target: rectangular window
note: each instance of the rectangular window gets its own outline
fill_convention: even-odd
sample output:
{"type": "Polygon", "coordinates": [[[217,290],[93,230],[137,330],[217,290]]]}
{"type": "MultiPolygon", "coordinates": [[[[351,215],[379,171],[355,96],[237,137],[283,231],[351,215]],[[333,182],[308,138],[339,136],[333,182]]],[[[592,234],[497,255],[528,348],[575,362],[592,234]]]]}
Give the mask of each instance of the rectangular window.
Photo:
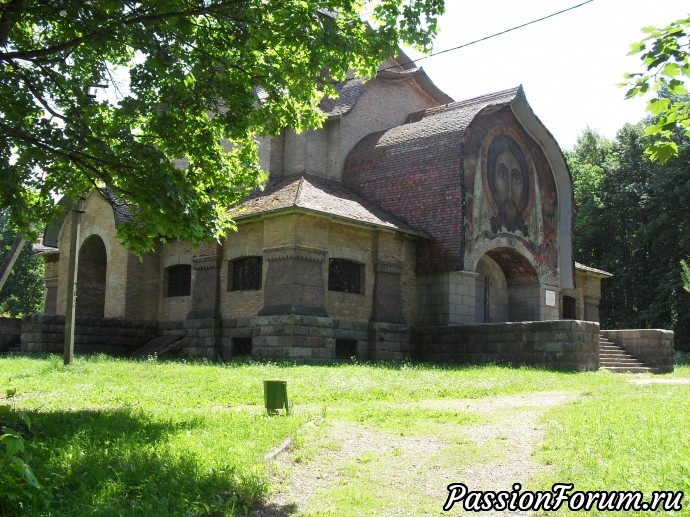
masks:
{"type": "Polygon", "coordinates": [[[167,297],[189,296],[191,292],[191,265],[176,265],[166,268],[167,284],[167,297]]]}
{"type": "Polygon", "coordinates": [[[229,272],[228,277],[230,285],[228,290],[235,291],[260,290],[262,287],[262,257],[258,256],[246,257],[234,260],[229,263],[229,272]]]}
{"type": "Polygon", "coordinates": [[[351,261],[343,259],[329,259],[329,268],[328,289],[331,291],[343,292],[348,293],[361,294],[361,264],[351,261]]]}

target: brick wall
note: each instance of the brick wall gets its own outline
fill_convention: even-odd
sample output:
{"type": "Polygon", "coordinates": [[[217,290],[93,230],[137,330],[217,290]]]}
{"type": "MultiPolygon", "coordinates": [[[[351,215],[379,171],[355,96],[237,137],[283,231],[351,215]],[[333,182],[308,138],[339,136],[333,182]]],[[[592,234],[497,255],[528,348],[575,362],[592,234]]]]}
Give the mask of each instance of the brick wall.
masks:
{"type": "Polygon", "coordinates": [[[502,323],[482,325],[414,327],[411,339],[416,358],[423,361],[483,364],[488,363],[524,364],[579,371],[590,371],[598,369],[599,325],[593,322],[571,321],[555,321],[502,323]]]}
{"type": "Polygon", "coordinates": [[[419,260],[422,271],[435,270],[443,271],[463,269],[462,242],[464,219],[461,208],[463,204],[459,164],[461,156],[461,134],[450,133],[426,137],[417,137],[413,145],[404,139],[406,133],[398,130],[393,141],[373,150],[374,143],[383,136],[380,132],[367,136],[353,149],[346,163],[342,184],[413,227],[427,232],[436,238],[435,245],[423,252],[419,260]]]}

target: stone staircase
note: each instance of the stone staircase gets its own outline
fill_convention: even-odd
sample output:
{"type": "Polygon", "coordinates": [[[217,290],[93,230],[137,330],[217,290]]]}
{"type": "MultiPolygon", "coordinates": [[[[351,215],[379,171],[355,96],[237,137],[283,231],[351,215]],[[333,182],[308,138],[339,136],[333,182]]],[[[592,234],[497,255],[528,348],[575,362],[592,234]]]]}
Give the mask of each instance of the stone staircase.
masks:
{"type": "Polygon", "coordinates": [[[19,344],[13,344],[0,349],[0,354],[7,354],[5,355],[13,354],[17,354],[21,353],[21,348],[19,344]]]}
{"type": "Polygon", "coordinates": [[[599,367],[617,373],[643,373],[653,371],[643,363],[633,357],[620,347],[601,335],[599,347],[599,367]]]}

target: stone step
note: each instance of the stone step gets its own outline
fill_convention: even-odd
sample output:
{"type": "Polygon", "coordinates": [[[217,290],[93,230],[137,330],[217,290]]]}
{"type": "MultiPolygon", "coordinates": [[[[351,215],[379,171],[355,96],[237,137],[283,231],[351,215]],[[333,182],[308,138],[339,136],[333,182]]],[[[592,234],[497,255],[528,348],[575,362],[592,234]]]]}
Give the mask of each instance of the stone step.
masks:
{"type": "Polygon", "coordinates": [[[652,371],[649,367],[641,366],[631,366],[633,367],[625,366],[602,366],[602,368],[615,373],[648,373],[652,371]]]}
{"type": "Polygon", "coordinates": [[[600,361],[600,367],[646,367],[645,365],[636,361],[630,361],[612,362],[600,361]]]}
{"type": "Polygon", "coordinates": [[[627,355],[622,355],[604,354],[600,354],[599,359],[600,361],[611,360],[637,361],[637,360],[627,355]]]}
{"type": "Polygon", "coordinates": [[[629,354],[623,349],[601,335],[599,345],[599,367],[615,373],[645,373],[653,371],[641,362],[629,354]]]}

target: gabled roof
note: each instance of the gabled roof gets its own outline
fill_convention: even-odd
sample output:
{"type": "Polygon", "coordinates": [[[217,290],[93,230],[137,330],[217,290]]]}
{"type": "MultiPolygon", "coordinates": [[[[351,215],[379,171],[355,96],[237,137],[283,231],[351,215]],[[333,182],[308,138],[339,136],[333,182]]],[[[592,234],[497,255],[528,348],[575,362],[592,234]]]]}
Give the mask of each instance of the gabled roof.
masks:
{"type": "Polygon", "coordinates": [[[609,278],[613,276],[613,274],[603,270],[598,269],[588,266],[575,262],[575,267],[576,271],[581,272],[602,278],[609,278]]]}
{"type": "MultiPolygon", "coordinates": [[[[57,249],[59,240],[59,233],[70,211],[74,206],[74,201],[68,196],[63,196],[57,203],[62,209],[59,216],[53,219],[45,228],[42,240],[42,246],[48,249],[57,249]]],[[[123,223],[130,221],[133,217],[133,207],[130,205],[118,199],[114,191],[109,188],[98,189],[98,192],[107,203],[111,205],[113,212],[114,223],[116,228],[123,223]]],[[[42,247],[40,253],[47,252],[42,247]]]]}
{"type": "Polygon", "coordinates": [[[376,139],[375,147],[379,149],[391,146],[403,145],[414,141],[413,148],[418,149],[426,143],[436,146],[439,142],[431,138],[451,134],[453,139],[460,138],[471,122],[480,111],[490,107],[501,107],[512,102],[522,90],[522,86],[511,89],[489,94],[463,101],[450,103],[408,115],[407,123],[379,133],[367,136],[359,145],[367,139],[376,139]]]}
{"type": "Polygon", "coordinates": [[[270,185],[262,192],[255,192],[239,206],[231,208],[228,212],[235,220],[239,221],[250,218],[294,210],[313,212],[349,222],[403,232],[424,237],[429,237],[425,233],[414,229],[374,205],[363,200],[336,182],[311,175],[289,177],[270,185]]]}
{"type": "MultiPolygon", "coordinates": [[[[393,61],[397,64],[390,66],[385,66],[377,71],[376,79],[387,81],[398,81],[413,78],[424,92],[440,104],[452,103],[453,99],[442,91],[431,81],[422,67],[418,67],[403,51],[398,51],[398,55],[393,61]]],[[[334,85],[338,94],[338,98],[323,98],[320,104],[320,109],[330,118],[347,115],[353,108],[365,90],[365,79],[358,77],[353,77],[334,85]]]]}
{"type": "Polygon", "coordinates": [[[337,117],[345,115],[350,112],[365,89],[364,78],[356,77],[334,85],[336,90],[339,94],[337,98],[325,98],[321,100],[319,108],[330,118],[337,117]]]}

